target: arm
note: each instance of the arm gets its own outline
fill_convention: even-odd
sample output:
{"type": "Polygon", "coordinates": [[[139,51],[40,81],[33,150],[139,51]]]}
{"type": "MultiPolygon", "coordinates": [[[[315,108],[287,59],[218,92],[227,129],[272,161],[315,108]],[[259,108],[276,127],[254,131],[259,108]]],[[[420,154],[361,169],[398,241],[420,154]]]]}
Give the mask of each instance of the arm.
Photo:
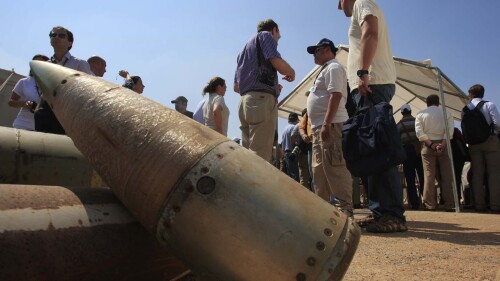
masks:
{"type": "Polygon", "coordinates": [[[491,118],[492,123],[493,123],[496,130],[500,130],[500,115],[498,110],[496,106],[492,103],[490,103],[490,105],[488,108],[489,114],[491,118]]]}
{"type": "Polygon", "coordinates": [[[236,93],[240,93],[239,85],[235,82],[233,88],[234,92],[236,93]]]}
{"type": "Polygon", "coordinates": [[[308,115],[305,115],[301,120],[299,126],[299,131],[300,135],[304,142],[309,143],[311,142],[311,140],[309,136],[307,135],[306,130],[307,126],[307,122],[308,118],[306,116],[308,115]]]}
{"type": "Polygon", "coordinates": [[[284,75],[283,79],[289,82],[291,82],[295,80],[295,72],[293,68],[284,60],[278,57],[274,57],[276,58],[271,58],[270,61],[273,66],[280,74],[284,75]]]}
{"type": "Polygon", "coordinates": [[[223,107],[220,105],[215,105],[213,111],[214,117],[214,121],[216,129],[215,130],[221,134],[222,134],[222,113],[223,107]]]}
{"type": "Polygon", "coordinates": [[[12,92],[10,100],[8,101],[8,105],[15,108],[23,108],[30,109],[32,104],[32,101],[24,101],[19,99],[22,97],[14,92],[12,92]]]}
{"type": "MultiPolygon", "coordinates": [[[[371,64],[377,48],[378,42],[378,18],[372,15],[367,15],[361,27],[362,32],[360,44],[360,54],[361,52],[359,70],[368,70],[371,64]]],[[[361,95],[365,95],[372,92],[369,87],[369,75],[364,75],[358,82],[358,87],[361,95]]]]}
{"type": "Polygon", "coordinates": [[[331,127],[330,125],[333,119],[337,112],[340,101],[342,97],[342,93],[338,92],[335,92],[331,93],[330,98],[328,103],[328,107],[320,132],[321,139],[324,141],[328,141],[329,139],[329,131],[331,127]]]}

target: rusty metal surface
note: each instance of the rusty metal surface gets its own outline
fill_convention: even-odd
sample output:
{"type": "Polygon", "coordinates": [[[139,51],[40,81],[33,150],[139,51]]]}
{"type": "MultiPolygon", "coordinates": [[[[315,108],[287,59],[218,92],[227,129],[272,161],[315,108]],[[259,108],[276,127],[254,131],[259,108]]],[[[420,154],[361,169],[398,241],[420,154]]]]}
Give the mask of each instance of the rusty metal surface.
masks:
{"type": "Polygon", "coordinates": [[[110,185],[113,191],[140,222],[153,233],[204,280],[338,280],[345,273],[359,241],[359,228],[339,210],[319,198],[254,154],[212,130],[178,113],[120,86],[49,63],[31,61],[31,67],[45,95],[57,117],[78,148],[110,185]]]}
{"type": "Polygon", "coordinates": [[[90,188],[67,188],[58,186],[0,185],[0,280],[168,280],[184,272],[187,268],[166,249],[136,221],[117,199],[110,190],[90,188]]]}
{"type": "Polygon", "coordinates": [[[37,81],[58,119],[76,145],[124,204],[147,229],[154,233],[162,205],[173,186],[206,152],[219,143],[228,139],[183,115],[121,86],[70,69],[47,63],[31,62],[37,81]]]}
{"type": "Polygon", "coordinates": [[[0,183],[21,184],[60,185],[85,186],[100,187],[105,185],[96,181],[98,177],[90,164],[78,150],[74,145],[71,139],[66,136],[21,130],[12,128],[0,127],[0,183]]]}
{"type": "Polygon", "coordinates": [[[201,159],[184,178],[167,201],[157,232],[158,239],[166,244],[204,280],[341,280],[352,259],[360,238],[360,229],[340,211],[301,186],[260,158],[254,157],[252,153],[233,142],[227,142],[218,146],[201,159]]]}

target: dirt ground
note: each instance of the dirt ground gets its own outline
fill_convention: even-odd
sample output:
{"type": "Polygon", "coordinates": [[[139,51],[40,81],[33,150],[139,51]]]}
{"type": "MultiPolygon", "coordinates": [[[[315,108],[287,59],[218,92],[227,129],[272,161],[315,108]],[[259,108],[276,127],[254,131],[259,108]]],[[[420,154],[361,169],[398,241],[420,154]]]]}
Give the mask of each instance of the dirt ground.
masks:
{"type": "MultiPolygon", "coordinates": [[[[362,280],[420,280],[457,280],[500,281],[500,215],[494,214],[433,212],[425,211],[406,211],[408,232],[387,234],[374,234],[363,231],[358,249],[350,266],[344,278],[345,281],[362,280]]],[[[369,212],[365,210],[355,210],[355,218],[365,217],[369,212]]]]}

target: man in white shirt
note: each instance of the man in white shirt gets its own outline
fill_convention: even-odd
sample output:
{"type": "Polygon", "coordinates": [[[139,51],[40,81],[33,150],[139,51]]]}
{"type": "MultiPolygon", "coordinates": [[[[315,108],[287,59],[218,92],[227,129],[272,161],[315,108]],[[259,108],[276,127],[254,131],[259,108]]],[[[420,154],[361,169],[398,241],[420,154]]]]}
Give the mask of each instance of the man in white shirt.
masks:
{"type": "MultiPolygon", "coordinates": [[[[74,40],[73,33],[67,29],[61,26],[57,26],[52,28],[49,34],[51,45],[54,50],[54,54],[51,58],[51,62],[57,64],[92,75],[93,74],[87,61],[79,59],[71,55],[69,51],[72,48],[74,40]]],[[[35,120],[35,130],[48,133],[61,134],[65,134],[65,131],[55,116],[47,102],[44,100],[42,96],[39,109],[36,111],[34,116],[35,120]]]]}
{"type": "Polygon", "coordinates": [[[315,45],[307,48],[308,54],[313,54],[315,63],[323,67],[314,82],[307,100],[307,111],[312,124],[313,139],[312,143],[313,157],[312,161],[313,179],[316,194],[327,201],[333,203],[348,215],[352,217],[352,179],[346,165],[342,150],[342,127],[348,116],[345,106],[347,99],[347,77],[344,68],[335,58],[337,49],[331,40],[324,38],[315,45]]]}
{"type": "MultiPolygon", "coordinates": [[[[472,186],[474,197],[474,202],[476,210],[483,212],[487,210],[487,203],[485,200],[485,190],[483,187],[485,172],[486,174],[490,197],[490,210],[496,213],[500,212],[500,142],[499,138],[500,124],[500,115],[496,105],[490,102],[485,102],[481,109],[481,112],[489,125],[493,127],[493,132],[485,142],[477,144],[469,145],[469,150],[471,159],[472,179],[472,186]]],[[[483,100],[484,94],[484,87],[478,84],[471,86],[468,92],[471,101],[468,105],[469,109],[473,109],[483,100]]]]}
{"type": "MultiPolygon", "coordinates": [[[[435,182],[439,169],[441,193],[444,200],[444,206],[446,211],[453,211],[452,174],[450,160],[446,147],[446,128],[443,110],[440,106],[439,97],[436,95],[429,95],[426,100],[428,107],[417,114],[415,122],[415,129],[417,137],[423,144],[421,152],[425,178],[424,183],[423,201],[424,207],[428,210],[436,210],[438,206],[435,182]]],[[[447,110],[446,114],[450,139],[453,135],[454,125],[452,115],[447,110]]]]}
{"type": "MultiPolygon", "coordinates": [[[[370,106],[381,101],[390,102],[395,93],[396,74],[385,16],[377,3],[372,0],[340,0],[338,8],[344,12],[345,16],[351,18],[351,23],[349,29],[349,48],[347,72],[350,89],[355,102],[359,104],[362,96],[366,98],[361,106],[370,106]]],[[[403,204],[403,194],[397,166],[392,166],[383,172],[368,177],[367,182],[369,205],[372,215],[357,221],[360,226],[365,226],[368,232],[382,233],[407,231],[406,221],[403,204]]]]}

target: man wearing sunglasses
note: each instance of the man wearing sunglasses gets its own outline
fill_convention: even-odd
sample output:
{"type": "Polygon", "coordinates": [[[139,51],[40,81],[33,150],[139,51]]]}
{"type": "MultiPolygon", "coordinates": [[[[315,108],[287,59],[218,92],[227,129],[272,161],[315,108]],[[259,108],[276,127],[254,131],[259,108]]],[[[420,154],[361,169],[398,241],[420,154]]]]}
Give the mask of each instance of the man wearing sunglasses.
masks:
{"type": "MultiPolygon", "coordinates": [[[[69,50],[71,50],[74,40],[73,33],[67,29],[61,26],[57,26],[52,28],[49,34],[50,42],[54,50],[54,54],[51,58],[50,61],[57,64],[92,75],[93,74],[87,61],[75,57],[70,54],[69,50]]],[[[40,105],[39,109],[35,112],[35,130],[41,132],[59,134],[65,134],[65,131],[57,119],[46,101],[44,100],[43,94],[39,103],[40,105]]]]}
{"type": "Polygon", "coordinates": [[[311,163],[313,174],[313,179],[316,195],[336,206],[349,216],[353,217],[352,194],[352,179],[346,165],[342,150],[342,125],[349,118],[345,105],[347,101],[347,78],[345,69],[336,59],[337,48],[331,40],[323,38],[315,45],[307,47],[307,52],[313,55],[315,63],[321,67],[307,98],[307,111],[310,119],[313,136],[312,143],[313,154],[311,163]]]}

